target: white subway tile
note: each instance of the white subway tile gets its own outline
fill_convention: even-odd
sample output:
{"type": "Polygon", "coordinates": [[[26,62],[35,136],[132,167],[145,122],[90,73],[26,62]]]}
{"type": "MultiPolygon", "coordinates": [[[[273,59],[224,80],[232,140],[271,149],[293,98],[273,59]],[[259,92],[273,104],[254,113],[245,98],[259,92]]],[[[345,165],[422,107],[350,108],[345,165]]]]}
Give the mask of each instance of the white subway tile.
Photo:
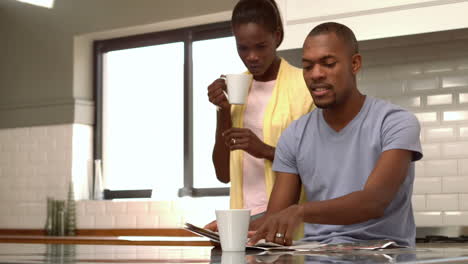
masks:
{"type": "Polygon", "coordinates": [[[9,215],[9,216],[4,215],[0,215],[0,219],[1,227],[7,229],[20,229],[22,228],[20,224],[21,217],[24,217],[22,216],[13,216],[9,215]]]}
{"type": "Polygon", "coordinates": [[[154,214],[160,214],[164,213],[171,212],[172,208],[172,202],[170,201],[150,201],[149,204],[150,213],[154,214]]]}
{"type": "Polygon", "coordinates": [[[444,211],[457,210],[459,209],[458,196],[457,194],[430,194],[428,195],[427,196],[427,202],[426,204],[427,210],[439,211],[444,211]]]}
{"type": "Polygon", "coordinates": [[[415,115],[419,121],[419,122],[424,123],[432,123],[437,121],[437,112],[423,112],[421,113],[415,113],[415,115]]]}
{"type": "Polygon", "coordinates": [[[457,69],[460,70],[468,70],[468,60],[466,59],[459,59],[461,60],[457,61],[457,69]]]}
{"type": "Polygon", "coordinates": [[[404,84],[402,80],[388,80],[380,83],[378,88],[376,92],[377,92],[377,96],[381,97],[394,96],[402,96],[403,94],[404,88],[404,84]]]}
{"type": "Polygon", "coordinates": [[[86,215],[99,216],[105,215],[106,214],[106,210],[105,201],[86,201],[85,204],[86,211],[86,215]]]}
{"type": "Polygon", "coordinates": [[[445,111],[447,112],[443,112],[443,120],[446,121],[464,121],[468,120],[468,111],[445,111]]]}
{"type": "Polygon", "coordinates": [[[427,105],[431,106],[434,105],[452,104],[453,100],[453,95],[451,94],[445,94],[441,95],[433,95],[427,96],[427,105]]]}
{"type": "Polygon", "coordinates": [[[458,160],[458,175],[461,176],[468,176],[468,159],[462,159],[458,160]]]}
{"type": "Polygon", "coordinates": [[[0,152],[0,163],[1,167],[5,167],[10,165],[11,161],[11,155],[8,153],[1,151],[0,152]]]}
{"type": "Polygon", "coordinates": [[[432,78],[427,78],[421,79],[409,80],[407,83],[407,87],[409,91],[417,92],[422,91],[435,89],[439,88],[439,83],[438,78],[434,77],[432,78]]]}
{"type": "Polygon", "coordinates": [[[464,103],[468,103],[468,93],[460,93],[459,96],[459,103],[464,104],[464,103]]]}
{"type": "Polygon", "coordinates": [[[24,229],[43,229],[45,225],[46,218],[46,214],[42,214],[44,215],[37,215],[29,217],[24,217],[24,216],[20,218],[19,227],[23,228],[24,229]]]}
{"type": "Polygon", "coordinates": [[[444,225],[449,226],[466,226],[468,222],[468,212],[456,211],[453,211],[449,212],[444,212],[444,225]]]}
{"type": "Polygon", "coordinates": [[[151,215],[153,216],[147,215],[138,215],[137,218],[137,228],[158,228],[159,226],[159,217],[157,216],[151,215]]]}
{"type": "Polygon", "coordinates": [[[45,137],[47,134],[47,127],[45,126],[34,126],[36,127],[32,127],[29,129],[29,133],[32,138],[45,137]]]}
{"type": "Polygon", "coordinates": [[[424,66],[424,73],[444,73],[449,72],[454,70],[455,66],[453,62],[451,61],[432,61],[428,63],[425,63],[424,66]]]}
{"type": "Polygon", "coordinates": [[[85,216],[77,216],[77,229],[94,229],[95,227],[95,216],[87,215],[85,216]]]}
{"type": "Polygon", "coordinates": [[[119,215],[115,216],[115,228],[136,228],[136,216],[130,215],[119,215]]]}
{"type": "MultiPolygon", "coordinates": [[[[0,212],[2,212],[1,215],[12,215],[12,209],[15,207],[12,204],[7,202],[2,199],[0,199],[0,212]]],[[[0,220],[0,229],[2,228],[1,224],[2,224],[0,220]]],[[[1,194],[1,189],[0,192],[1,194]]]]}
{"type": "Polygon", "coordinates": [[[183,227],[184,222],[184,218],[182,215],[176,214],[165,214],[159,216],[159,228],[178,228],[183,227]]]}
{"type": "Polygon", "coordinates": [[[387,80],[391,77],[389,69],[386,67],[374,67],[370,68],[371,67],[362,70],[362,76],[363,80],[370,81],[378,81],[387,80]]]}
{"type": "Polygon", "coordinates": [[[421,74],[422,72],[422,66],[419,64],[403,64],[399,65],[396,65],[391,68],[391,76],[396,79],[402,79],[421,74]]]}
{"type": "Polygon", "coordinates": [[[19,147],[18,151],[23,152],[32,152],[39,151],[39,147],[38,143],[34,142],[28,142],[24,143],[19,143],[19,147]]]}
{"type": "Polygon", "coordinates": [[[415,178],[414,183],[413,193],[416,194],[422,194],[441,193],[442,189],[442,185],[441,178],[439,177],[425,177],[423,178],[415,178]]]}
{"type": "Polygon", "coordinates": [[[75,212],[77,216],[82,216],[86,215],[86,211],[85,204],[83,201],[76,201],[75,206],[75,212]]]}
{"type": "Polygon", "coordinates": [[[19,151],[19,144],[17,142],[13,141],[6,141],[8,142],[4,142],[2,146],[2,152],[5,152],[10,154],[15,152],[19,151]]]}
{"type": "Polygon", "coordinates": [[[459,128],[460,130],[460,138],[468,138],[468,127],[464,126],[459,128]]]}
{"type": "Polygon", "coordinates": [[[455,137],[455,131],[453,127],[429,127],[425,129],[426,135],[425,139],[427,140],[431,140],[450,139],[454,139],[455,137]]]}
{"type": "Polygon", "coordinates": [[[114,216],[110,215],[103,215],[101,216],[95,216],[95,228],[100,229],[110,229],[115,227],[115,223],[114,216]]]}
{"type": "Polygon", "coordinates": [[[429,159],[440,158],[441,156],[441,147],[439,143],[431,143],[433,144],[424,143],[426,144],[422,144],[422,148],[423,154],[425,159],[429,159]]]}
{"type": "Polygon", "coordinates": [[[468,193],[468,177],[443,177],[442,180],[442,189],[443,193],[468,193]]]}
{"type": "Polygon", "coordinates": [[[416,226],[421,227],[442,226],[443,224],[443,216],[441,212],[416,212],[414,214],[416,226]]]}
{"type": "Polygon", "coordinates": [[[468,76],[464,75],[459,75],[461,76],[446,76],[442,78],[442,87],[445,88],[450,88],[464,86],[468,86],[468,76]]]}
{"type": "Polygon", "coordinates": [[[420,211],[422,211],[426,209],[426,196],[424,195],[413,195],[412,198],[412,202],[413,210],[420,211]]]}
{"type": "Polygon", "coordinates": [[[409,96],[405,97],[392,98],[391,101],[391,102],[404,108],[420,107],[421,105],[421,100],[420,96],[409,96]]]}
{"type": "Polygon", "coordinates": [[[442,155],[445,157],[468,157],[468,142],[462,142],[458,141],[460,142],[444,143],[442,145],[442,155]]]}
{"type": "Polygon", "coordinates": [[[468,194],[459,194],[459,200],[460,210],[464,210],[467,211],[468,209],[468,194]]]}
{"type": "Polygon", "coordinates": [[[139,201],[135,202],[128,202],[127,205],[127,210],[129,214],[140,214],[138,215],[144,214],[148,214],[149,210],[149,203],[145,201],[139,201]]]}
{"type": "Polygon", "coordinates": [[[425,170],[426,176],[431,177],[437,177],[456,176],[458,173],[458,164],[457,160],[453,159],[454,160],[427,160],[424,165],[425,165],[425,170]]]}
{"type": "Polygon", "coordinates": [[[122,201],[105,201],[106,211],[108,214],[117,215],[123,215],[127,213],[127,203],[122,201]]]}
{"type": "Polygon", "coordinates": [[[47,160],[47,153],[42,151],[39,151],[35,152],[29,152],[29,160],[33,163],[45,163],[47,160]]]}
{"type": "Polygon", "coordinates": [[[425,162],[423,161],[418,161],[416,162],[415,163],[415,177],[424,177],[425,175],[425,162]]]}

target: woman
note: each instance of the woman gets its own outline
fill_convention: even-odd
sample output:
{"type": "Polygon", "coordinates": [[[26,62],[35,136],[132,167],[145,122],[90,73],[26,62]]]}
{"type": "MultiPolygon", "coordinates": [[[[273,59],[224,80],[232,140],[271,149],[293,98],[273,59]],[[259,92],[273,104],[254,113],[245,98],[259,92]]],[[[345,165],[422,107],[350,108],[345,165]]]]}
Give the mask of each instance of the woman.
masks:
{"type": "MultiPolygon", "coordinates": [[[[276,54],[276,49],[282,43],[284,33],[280,13],[274,0],[240,0],[234,8],[231,21],[233,33],[236,40],[238,54],[250,73],[254,76],[245,105],[230,105],[223,92],[226,88],[225,81],[221,78],[214,81],[208,88],[209,101],[218,106],[216,138],[213,153],[213,160],[217,178],[222,182],[226,183],[231,182],[231,200],[230,204],[232,209],[246,208],[251,210],[252,217],[257,218],[265,212],[274,181],[274,173],[271,168],[277,142],[281,133],[291,122],[312,109],[312,100],[304,81],[301,70],[290,65],[276,54]]],[[[216,221],[204,227],[216,230],[216,221]]],[[[256,228],[251,225],[251,230],[256,228]]]]}

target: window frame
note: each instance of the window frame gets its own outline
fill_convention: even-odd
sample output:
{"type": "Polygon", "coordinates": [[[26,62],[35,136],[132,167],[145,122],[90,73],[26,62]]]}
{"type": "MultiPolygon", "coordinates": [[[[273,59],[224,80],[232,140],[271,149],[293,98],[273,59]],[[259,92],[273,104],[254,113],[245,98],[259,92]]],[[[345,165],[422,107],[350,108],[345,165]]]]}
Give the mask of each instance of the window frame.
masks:
{"type": "MultiPolygon", "coordinates": [[[[206,40],[225,37],[233,36],[230,21],[216,23],[196,26],[164,31],[110,39],[93,41],[93,83],[95,100],[96,104],[95,111],[94,140],[94,148],[93,152],[94,160],[98,159],[102,160],[103,134],[103,57],[105,53],[112,51],[178,42],[184,42],[184,89],[183,93],[184,107],[184,134],[184,151],[183,156],[184,164],[183,187],[178,190],[178,197],[189,196],[194,197],[225,196],[229,196],[229,188],[194,188],[193,153],[193,69],[192,46],[194,41],[206,40]]],[[[150,198],[152,189],[134,190],[111,190],[105,189],[103,195],[104,199],[135,198],[150,198]]],[[[93,194],[95,189],[94,182],[95,175],[93,173],[93,194]]]]}

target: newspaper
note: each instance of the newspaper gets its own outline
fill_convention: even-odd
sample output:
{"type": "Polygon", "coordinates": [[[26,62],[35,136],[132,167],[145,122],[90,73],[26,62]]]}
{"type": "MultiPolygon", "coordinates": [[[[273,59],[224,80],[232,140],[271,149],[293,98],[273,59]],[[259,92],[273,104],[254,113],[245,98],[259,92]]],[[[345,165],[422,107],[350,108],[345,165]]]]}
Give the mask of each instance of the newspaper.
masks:
{"type": "MultiPolygon", "coordinates": [[[[251,249],[269,251],[308,251],[315,248],[320,247],[324,245],[317,242],[298,242],[294,241],[292,246],[286,246],[271,242],[267,242],[263,239],[252,246],[247,246],[246,244],[246,249],[251,249]]],[[[220,244],[219,234],[216,232],[207,229],[201,228],[189,223],[185,223],[185,229],[189,231],[198,235],[203,236],[209,239],[216,244],[220,244]]]]}
{"type": "MultiPolygon", "coordinates": [[[[246,246],[246,249],[252,249],[268,251],[270,252],[275,251],[282,252],[289,251],[312,252],[310,251],[319,252],[340,252],[354,250],[376,250],[385,249],[406,248],[406,246],[402,246],[391,240],[373,240],[355,243],[329,244],[325,244],[314,241],[293,241],[293,245],[287,246],[282,245],[271,242],[266,242],[262,239],[253,246],[246,246]]],[[[189,223],[185,223],[185,229],[198,235],[208,238],[216,244],[220,244],[219,234],[210,230],[198,227],[189,223]]]]}

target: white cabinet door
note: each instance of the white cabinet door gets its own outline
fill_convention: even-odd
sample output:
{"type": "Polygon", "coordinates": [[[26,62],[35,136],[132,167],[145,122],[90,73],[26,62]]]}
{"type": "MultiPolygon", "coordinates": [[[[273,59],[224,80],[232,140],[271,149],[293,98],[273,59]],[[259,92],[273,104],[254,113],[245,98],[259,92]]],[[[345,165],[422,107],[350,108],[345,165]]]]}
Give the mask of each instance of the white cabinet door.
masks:
{"type": "Polygon", "coordinates": [[[315,0],[276,0],[283,16],[285,27],[285,39],[280,49],[300,48],[309,31],[315,26],[323,22],[332,21],[342,23],[350,27],[355,33],[358,40],[376,39],[390,37],[439,31],[463,28],[468,28],[468,20],[465,16],[468,12],[468,0],[355,0],[351,1],[315,0]]]}

